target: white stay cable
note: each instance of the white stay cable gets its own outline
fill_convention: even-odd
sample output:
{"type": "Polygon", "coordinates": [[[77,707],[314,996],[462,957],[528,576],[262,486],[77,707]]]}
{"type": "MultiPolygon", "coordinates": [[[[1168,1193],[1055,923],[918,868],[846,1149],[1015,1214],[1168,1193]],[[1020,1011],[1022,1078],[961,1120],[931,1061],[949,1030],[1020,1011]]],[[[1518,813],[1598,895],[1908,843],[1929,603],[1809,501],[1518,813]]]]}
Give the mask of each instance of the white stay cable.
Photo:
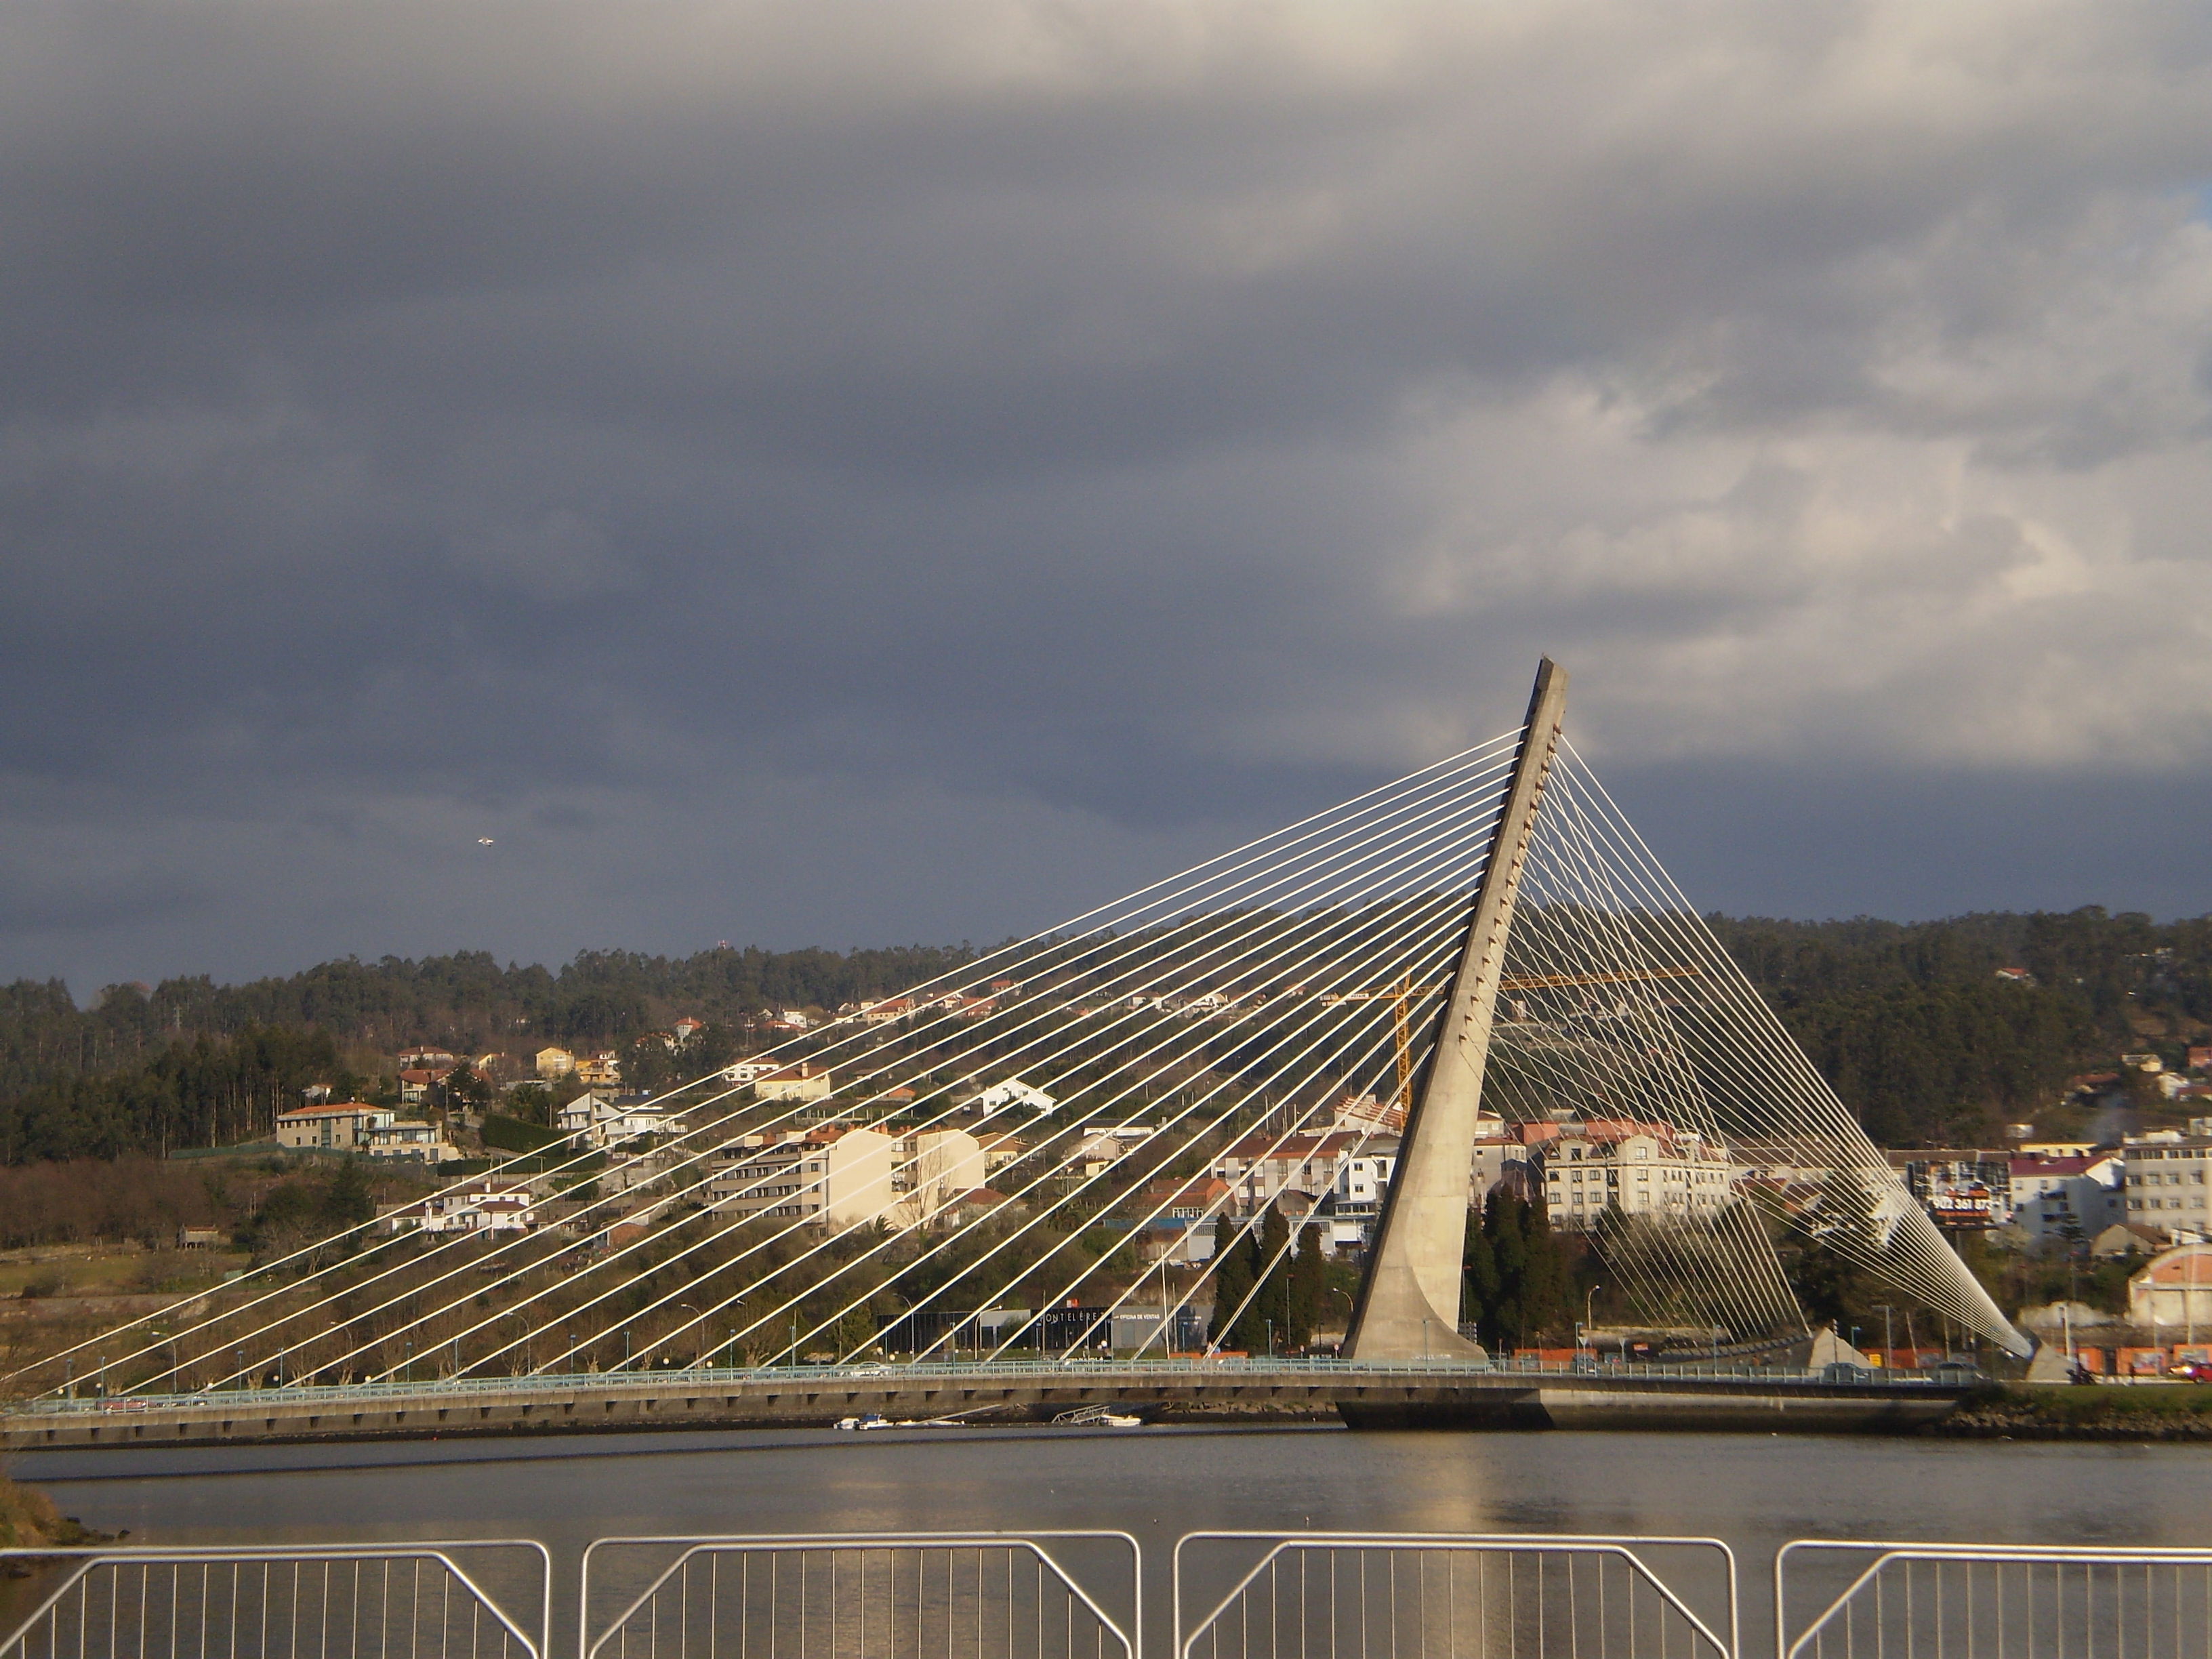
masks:
{"type": "MultiPolygon", "coordinates": [[[[1652,894],[1655,919],[1686,940],[1694,937],[1717,968],[1716,984],[1747,1028],[1759,1032],[1778,1074],[1795,1079],[1796,1110],[1810,1115],[1836,1165],[1852,1169],[1878,1191],[1886,1192],[1895,1217],[1891,1249],[1868,1255],[1855,1251],[1848,1239],[1834,1241],[1838,1249],[1881,1276],[1956,1316],[2002,1346],[2018,1352],[2023,1342],[1980,1285],[1940,1237],[1917,1203],[1905,1195],[1893,1171],[1703,922],[1599,782],[1577,759],[1577,767],[1591,795],[1605,807],[1605,823],[1629,867],[1652,894]]],[[[1805,1131],[1801,1123],[1773,1126],[1802,1137],[1805,1131]]]]}
{"type": "MultiPolygon", "coordinates": [[[[1139,1066],[1127,1066],[1118,1069],[1130,1071],[1133,1080],[1115,1095],[1104,1099],[1084,1115],[1082,1121],[1086,1122],[1105,1115],[1115,1106],[1125,1103],[1150,1074],[1139,1066]]],[[[751,1326],[732,1333],[714,1346],[718,1348],[733,1346],[756,1328],[760,1328],[787,1310],[790,1305],[812,1292],[802,1290],[781,1304],[761,1315],[751,1326]]],[[[1309,975],[1329,964],[1335,952],[1327,945],[1327,939],[1326,935],[1309,950],[1308,956],[1300,963],[1300,970],[1309,975]]],[[[942,1241],[925,1255],[933,1255],[968,1233],[987,1224],[1001,1206],[985,1214],[976,1218],[953,1235],[951,1239],[942,1241]]],[[[699,1310],[693,1320],[670,1334],[672,1337],[693,1325],[703,1322],[732,1304],[743,1299],[744,1292],[726,1298],[715,1307],[699,1310]]],[[[1021,1201],[1033,1188],[1054,1178],[1058,1173],[1057,1170],[1048,1169],[1041,1172],[1021,1191],[1005,1200],[1005,1205],[1012,1205],[1021,1201]]],[[[1185,1113],[1148,1133],[1145,1141],[1139,1143],[1139,1148],[1133,1148],[1131,1154],[1187,1119],[1190,1110],[1187,1108],[1185,1113]]],[[[1320,1006],[1318,1000],[1310,995],[1300,1001],[1299,1006],[1308,1010],[1317,1009],[1320,1006]]],[[[1361,920],[1356,914],[1350,918],[1338,923],[1336,927],[1356,927],[1361,920]]],[[[910,1271],[915,1263],[901,1263],[897,1270],[901,1274],[910,1271]]],[[[824,1241],[815,1247],[817,1251],[825,1248],[828,1241],[824,1241]]],[[[866,1294],[872,1295],[883,1286],[877,1285],[866,1294]]],[[[877,1249],[885,1248],[891,1241],[885,1240],[877,1249]]],[[[1074,1145],[1079,1149],[1080,1140],[1075,1140],[1074,1145]]],[[[1076,1194],[1072,1194],[1068,1195],[1071,1200],[1076,1194]]],[[[855,1298],[855,1303],[866,1298],[855,1298]]],[[[1061,1207],[1056,1204],[1053,1209],[1061,1207]]],[[[1030,1224],[1036,1224],[1034,1218],[1030,1224]]],[[[839,1312],[849,1311],[849,1308],[839,1312]]]]}
{"type": "MultiPolygon", "coordinates": [[[[1430,835],[1425,839],[1429,842],[1450,842],[1464,839],[1463,835],[1455,823],[1446,825],[1443,830],[1437,830],[1432,825],[1430,835]]],[[[1192,971],[1212,971],[1220,964],[1213,964],[1211,968],[1206,958],[1201,957],[1194,963],[1188,961],[1179,965],[1187,977],[1192,971]]],[[[1152,1022],[1155,1029],[1175,1029],[1177,1023],[1160,1013],[1155,1013],[1152,1022]]],[[[799,1231],[811,1224],[802,1219],[793,1222],[783,1231],[787,1233],[799,1231]]],[[[750,1218],[738,1216],[720,1231],[726,1231],[744,1224],[750,1218]]],[[[720,1202],[726,1204],[736,1197],[742,1196],[746,1189],[724,1196],[720,1202]]],[[[575,1344],[575,1349],[580,1349],[599,1339],[596,1336],[575,1344]]],[[[763,1185],[774,1177],[763,1176],[753,1183],[754,1188],[763,1185]]],[[[1279,941],[1270,941],[1265,948],[1279,949],[1279,941]]],[[[560,1316],[563,1320],[573,1318],[575,1310],[572,1310],[560,1316]]],[[[509,1347],[520,1346],[521,1342],[529,1340],[525,1337],[509,1344],[509,1347]]],[[[1486,810],[1479,804],[1475,806],[1468,810],[1478,812],[1486,810]]],[[[1238,958],[1231,957],[1228,965],[1233,968],[1237,964],[1238,958]]],[[[502,1316],[511,1316],[513,1309],[502,1310],[502,1316]]],[[[1455,818],[1465,818],[1466,812],[1454,815],[1455,818]]],[[[1132,1016],[1127,1022],[1133,1025],[1139,1024],[1132,1016]]],[[[908,1164],[916,1162],[921,1155],[917,1154],[917,1158],[906,1160],[908,1164]]],[[[763,1241],[763,1245],[755,1248],[763,1248],[770,1241],[763,1241]]],[[[785,1268],[779,1268],[779,1272],[787,1269],[788,1264],[785,1264],[785,1268]]],[[[1145,1074],[1139,1073],[1139,1081],[1145,1074]]],[[[641,1246],[644,1241],[641,1240],[638,1244],[641,1246]]],[[[604,1297],[593,1300],[605,1300],[604,1297]]],[[[481,1359],[476,1363],[484,1363],[481,1359]]],[[[924,1132],[918,1129],[917,1133],[924,1132]]],[[[1248,957],[1251,953],[1246,952],[1248,957]]],[[[680,1291],[676,1294],[682,1295],[680,1291]]]]}
{"type": "MultiPolygon", "coordinates": [[[[696,1164],[712,1154],[717,1148],[710,1146],[703,1149],[690,1158],[684,1160],[684,1166],[696,1164]]],[[[481,1323],[485,1326],[495,1323],[498,1320],[512,1316],[514,1311],[514,1308],[501,1309],[498,1314],[481,1323]]],[[[1426,815],[1431,816],[1420,804],[1417,803],[1411,807],[1401,809],[1404,812],[1408,812],[1418,820],[1421,817],[1426,815]]],[[[806,1103],[801,1102],[789,1112],[782,1115],[782,1121],[788,1121],[804,1114],[806,1103]]],[[[356,1315],[353,1321],[349,1323],[356,1322],[360,1320],[373,1317],[379,1309],[369,1309],[356,1315]]],[[[439,1316],[444,1312],[444,1309],[432,1310],[414,1322],[419,1324],[439,1316]]],[[[337,1361],[330,1362],[335,1364],[343,1363],[343,1359],[352,1358],[354,1354],[365,1351],[369,1344],[361,1344],[350,1353],[341,1356],[337,1361]]],[[[632,1249],[643,1248],[646,1241],[639,1240],[635,1245],[625,1247],[616,1254],[618,1257],[632,1249]]],[[[712,1178],[711,1175],[706,1178],[696,1182],[694,1188],[706,1185],[708,1180],[712,1178]]],[[[872,1077],[881,1077],[888,1068],[878,1067],[876,1073],[870,1075],[872,1077]]],[[[519,1237],[509,1243],[519,1249],[522,1241],[519,1237]]],[[[614,1201],[613,1195],[610,1194],[600,1201],[602,1203],[611,1203],[614,1201]]],[[[510,1274],[509,1279],[518,1276],[520,1272],[530,1270],[526,1267],[510,1274]]],[[[406,1328],[403,1327],[400,1332],[390,1334],[395,1336],[404,1333],[406,1328]]],[[[1041,1022],[1044,1017],[1041,1013],[1035,1018],[1041,1022]]],[[[1256,925],[1267,926],[1274,924],[1263,922],[1256,925]]],[[[1056,947],[1060,941],[1054,940],[1054,944],[1056,947]]],[[[681,1192],[675,1195],[679,1198],[684,1195],[681,1192]]],[[[1388,812],[1386,811],[1384,821],[1388,822],[1388,812]]],[[[416,1287],[416,1293],[419,1294],[419,1290],[422,1287],[416,1287]]],[[[451,1279],[455,1274],[448,1274],[447,1278],[451,1279]]],[[[604,1261],[597,1265],[602,1266],[606,1265],[604,1261]]],[[[1478,783],[1482,780],[1478,777],[1478,783]]],[[[948,1104],[947,1110],[951,1109],[948,1104]]],[[[480,1360],[473,1363],[483,1363],[480,1360]]],[[[1250,884],[1249,879],[1246,885],[1250,884]]],[[[358,1290],[359,1286],[352,1288],[358,1290]]],[[[457,1269],[456,1273],[463,1270],[457,1269]]],[[[502,1285],[507,1281],[501,1280],[502,1285]]],[[[526,1337],[523,1340],[529,1340],[526,1337]]]]}

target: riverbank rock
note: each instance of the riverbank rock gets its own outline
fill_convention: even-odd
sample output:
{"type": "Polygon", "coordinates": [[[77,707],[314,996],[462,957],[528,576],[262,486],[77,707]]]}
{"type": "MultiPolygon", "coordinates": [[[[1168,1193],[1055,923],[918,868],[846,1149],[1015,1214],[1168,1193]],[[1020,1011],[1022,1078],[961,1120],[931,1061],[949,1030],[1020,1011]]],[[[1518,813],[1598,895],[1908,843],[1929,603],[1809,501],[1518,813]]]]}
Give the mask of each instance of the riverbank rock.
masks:
{"type": "Polygon", "coordinates": [[[2212,1441],[2212,1390],[2191,1388],[2125,1388],[2091,1385],[2014,1388],[1970,1399],[1929,1431],[1946,1437],[1990,1438],[2114,1441],[2212,1441]]]}

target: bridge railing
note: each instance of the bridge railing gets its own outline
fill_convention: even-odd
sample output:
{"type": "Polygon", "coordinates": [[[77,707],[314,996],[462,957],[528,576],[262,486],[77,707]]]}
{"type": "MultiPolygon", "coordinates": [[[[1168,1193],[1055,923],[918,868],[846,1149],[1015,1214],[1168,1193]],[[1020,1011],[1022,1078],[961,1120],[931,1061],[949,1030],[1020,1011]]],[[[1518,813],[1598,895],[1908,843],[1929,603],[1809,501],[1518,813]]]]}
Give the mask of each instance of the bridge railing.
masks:
{"type": "Polygon", "coordinates": [[[628,1537],[598,1540],[584,1552],[580,1577],[579,1647],[582,1659],[1141,1659],[1142,1551],[1130,1534],[1109,1530],[1027,1533],[628,1537]]]}
{"type": "Polygon", "coordinates": [[[1216,1531],[1188,1534],[1175,1547],[1173,1618],[1176,1659],[1313,1659],[1317,1656],[1389,1656],[1391,1659],[1737,1659],[1736,1563],[1727,1545],[1715,1539],[1500,1534],[1274,1534],[1216,1531]],[[1677,1583],[1691,1577],[1700,1581],[1687,1595],[1677,1583]]]}
{"type": "Polygon", "coordinates": [[[416,1399],[571,1393],[580,1388],[721,1388],[775,1384],[846,1387],[894,1382],[987,1378],[1028,1381],[1124,1373],[1143,1377],[1277,1376],[1298,1380],[1408,1376],[1582,1376],[1826,1383],[1869,1387],[1916,1385],[1954,1392],[1963,1380],[1957,1371],[1849,1370],[1708,1362],[1617,1362],[1507,1358],[1481,1363],[1443,1358],[1361,1361],[1322,1357],[1194,1356],[1172,1358],[1091,1358],[911,1362],[638,1370],[331,1383],[304,1382],[214,1390],[41,1397],[9,1405],[8,1414],[32,1416],[121,1413],[192,1406],[250,1411],[260,1407],[390,1402],[416,1399]]]}
{"type": "Polygon", "coordinates": [[[163,1656],[183,1659],[545,1659],[550,1604],[550,1559],[544,1545],[532,1540],[473,1540],[465,1543],[187,1548],[143,1547],[0,1550],[0,1659],[87,1659],[88,1656],[163,1656]]]}
{"type": "Polygon", "coordinates": [[[2014,1546],[1802,1540],[1782,1547],[1774,1563],[1776,1659],[1855,1659],[1861,1654],[1904,1659],[2196,1659],[2212,1651],[2212,1549],[2014,1546]]]}

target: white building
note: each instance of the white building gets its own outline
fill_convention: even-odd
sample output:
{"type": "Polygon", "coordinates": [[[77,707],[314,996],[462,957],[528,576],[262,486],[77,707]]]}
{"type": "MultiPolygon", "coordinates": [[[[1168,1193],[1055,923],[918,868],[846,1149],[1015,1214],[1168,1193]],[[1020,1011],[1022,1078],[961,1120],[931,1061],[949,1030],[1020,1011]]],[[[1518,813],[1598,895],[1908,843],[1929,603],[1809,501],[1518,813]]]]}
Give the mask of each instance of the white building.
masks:
{"type": "Polygon", "coordinates": [[[391,1126],[396,1115],[390,1109],[356,1102],[302,1108],[279,1113],[276,1119],[276,1139],[281,1147],[346,1151],[367,1150],[373,1130],[391,1126]]]}
{"type": "Polygon", "coordinates": [[[2124,1161],[2126,1223],[2172,1234],[2180,1230],[2201,1235],[2212,1229],[2212,1207],[2208,1207],[2207,1168],[2212,1166],[2212,1138],[2167,1130],[2124,1137],[2122,1155],[2124,1161]]]}
{"type": "Polygon", "coordinates": [[[1728,1202],[1735,1174],[1723,1147],[1705,1142],[1693,1132],[1673,1130],[1659,1125],[1632,1125],[1635,1132],[1620,1135],[1587,1133],[1596,1125],[1570,1125],[1546,1148],[1542,1187],[1551,1226],[1563,1231],[1593,1231],[1608,1207],[1617,1207],[1627,1217],[1686,1218],[1714,1215],[1728,1202]]]}
{"type": "Polygon", "coordinates": [[[2012,1224],[2033,1238],[2092,1239],[2113,1223],[2126,1219],[2124,1164],[2118,1157],[2082,1155],[2060,1158],[2019,1157],[2010,1160],[2012,1224]]]}
{"type": "Polygon", "coordinates": [[[823,1221],[842,1228],[884,1218],[906,1194],[893,1186],[899,1143],[891,1136],[871,1128],[827,1125],[811,1131],[732,1149],[731,1167],[712,1177],[708,1188],[714,1208],[742,1216],[823,1221]]]}
{"type": "Polygon", "coordinates": [[[1011,1079],[992,1085],[979,1094],[974,1103],[987,1112],[1021,1107],[1042,1114],[1054,1110],[1060,1103],[1055,1097],[1017,1079],[1011,1079]]]}
{"type": "Polygon", "coordinates": [[[927,1130],[900,1139],[896,1147],[892,1185],[901,1195],[892,1218],[902,1224],[923,1224],[955,1206],[965,1194],[985,1187],[988,1159],[980,1140],[963,1130],[927,1130]]]}
{"type": "Polygon", "coordinates": [[[766,1072],[752,1080],[756,1098],[763,1102],[785,1100],[805,1102],[826,1098],[834,1090],[834,1079],[830,1069],[805,1060],[766,1072]]]}
{"type": "Polygon", "coordinates": [[[431,1233],[481,1233],[529,1231],[538,1224],[535,1197],[526,1184],[477,1181],[411,1204],[390,1207],[380,1212],[380,1221],[389,1231],[420,1231],[431,1233]]]}
{"type": "Polygon", "coordinates": [[[1395,1153],[1367,1153],[1340,1158],[1332,1192],[1334,1200],[1326,1237],[1332,1251],[1338,1249],[1364,1250],[1373,1243],[1374,1229],[1397,1161],[1395,1153]]]}
{"type": "Polygon", "coordinates": [[[986,1187],[987,1156],[981,1141],[965,1131],[939,1128],[899,1138],[874,1128],[832,1123],[803,1133],[753,1137],[724,1155],[729,1165],[709,1179],[708,1192],[714,1208],[740,1215],[823,1220],[842,1227],[880,1221],[901,1229],[950,1219],[972,1194],[986,1187]]]}
{"type": "Polygon", "coordinates": [[[582,1137],[579,1144],[598,1148],[667,1129],[667,1114],[636,1103],[623,1104],[593,1092],[586,1092],[558,1109],[556,1125],[562,1134],[582,1137]]]}
{"type": "Polygon", "coordinates": [[[1224,1150],[1208,1171],[1235,1190],[1237,1211],[1247,1214],[1271,1202],[1283,1191],[1293,1190],[1316,1199],[1334,1190],[1345,1162],[1354,1158],[1395,1158],[1399,1149],[1396,1137],[1335,1131],[1324,1133],[1282,1136],[1266,1133],[1250,1135],[1224,1150]]]}

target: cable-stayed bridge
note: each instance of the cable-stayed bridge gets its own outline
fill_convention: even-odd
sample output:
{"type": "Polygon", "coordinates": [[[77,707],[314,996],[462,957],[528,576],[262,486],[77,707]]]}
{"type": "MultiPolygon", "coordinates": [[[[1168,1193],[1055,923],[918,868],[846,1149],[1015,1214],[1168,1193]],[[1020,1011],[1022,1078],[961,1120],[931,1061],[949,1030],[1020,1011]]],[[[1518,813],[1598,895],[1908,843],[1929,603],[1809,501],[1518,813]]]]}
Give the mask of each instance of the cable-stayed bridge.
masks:
{"type": "MultiPolygon", "coordinates": [[[[410,1432],[391,1413],[517,1410],[556,1398],[618,1415],[622,1400],[752,1401],[767,1419],[808,1390],[910,1408],[945,1403],[947,1374],[1015,1404],[1294,1393],[1392,1412],[1533,1388],[1463,1328],[1462,1276],[1469,1204],[1500,1182],[1593,1241],[1609,1284],[1651,1330],[1697,1333],[1707,1391],[1861,1389],[1857,1380],[1732,1372],[1812,1339],[1774,1243],[1786,1228],[2002,1351],[2028,1349],[1723,949],[1562,732],[1565,676],[1546,662],[1523,726],[1079,916],[756,1059],[744,1081],[704,1080],[656,1101],[649,1132],[604,1146],[592,1130],[263,1265],[223,1291],[117,1328],[14,1375],[45,1425],[141,1408],[175,1422],[295,1423],[304,1416],[410,1432]],[[1223,1358],[1322,1235],[1284,1218],[1302,1195],[1364,1263],[1340,1353],[1325,1366],[1223,1358]],[[1371,1218],[1352,1199],[1356,1170],[1386,1178],[1371,1218]],[[1230,1151],[1267,1188],[1209,1176],[1230,1151]],[[1123,1367],[1096,1387],[1066,1369],[1075,1361],[1123,1367]]],[[[1608,1381],[1615,1394],[1693,1388],[1678,1366],[1608,1381]]],[[[1571,1371],[1554,1393],[1597,1389],[1571,1371]]]]}

